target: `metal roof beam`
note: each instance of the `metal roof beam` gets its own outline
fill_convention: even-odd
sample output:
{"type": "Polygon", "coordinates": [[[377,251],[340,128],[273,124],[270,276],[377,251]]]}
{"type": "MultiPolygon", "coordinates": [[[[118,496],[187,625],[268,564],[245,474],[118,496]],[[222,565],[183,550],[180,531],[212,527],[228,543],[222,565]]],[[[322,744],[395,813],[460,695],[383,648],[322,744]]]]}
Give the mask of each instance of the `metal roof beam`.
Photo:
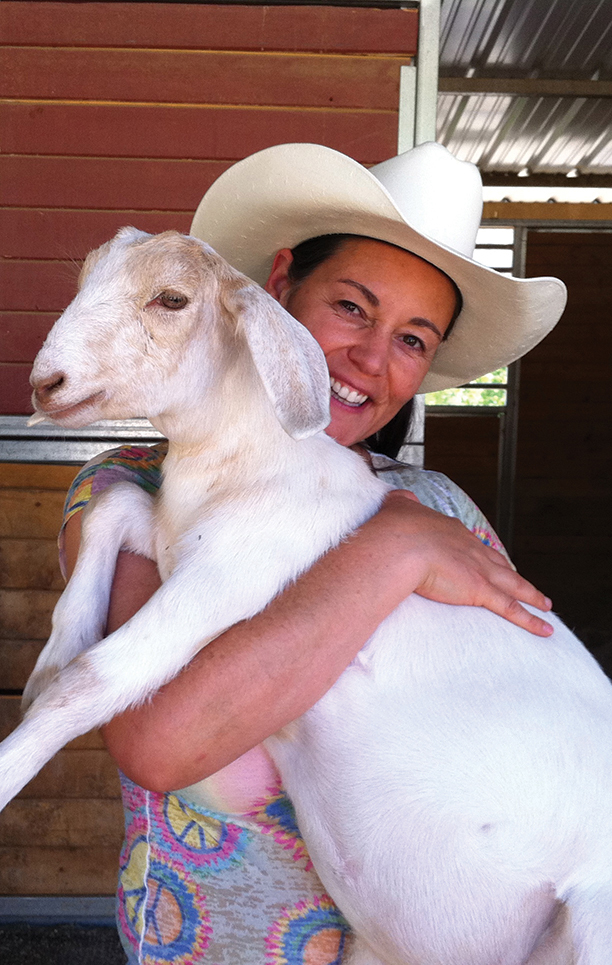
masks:
{"type": "Polygon", "coordinates": [[[539,78],[456,77],[440,76],[438,86],[440,93],[466,94],[501,94],[528,97],[552,96],[557,97],[601,98],[612,98],[612,81],[566,79],[558,80],[539,78]]]}

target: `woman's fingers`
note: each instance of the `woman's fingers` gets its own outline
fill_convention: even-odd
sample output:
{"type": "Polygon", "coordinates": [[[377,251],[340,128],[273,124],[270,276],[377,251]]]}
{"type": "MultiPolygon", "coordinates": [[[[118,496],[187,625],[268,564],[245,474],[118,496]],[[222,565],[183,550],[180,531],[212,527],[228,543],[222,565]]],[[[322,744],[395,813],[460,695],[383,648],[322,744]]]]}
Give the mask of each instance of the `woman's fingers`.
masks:
{"type": "Polygon", "coordinates": [[[551,602],[548,598],[509,567],[502,567],[487,560],[484,567],[466,559],[462,571],[458,568],[442,580],[439,573],[428,583],[418,588],[416,592],[430,599],[440,602],[484,607],[514,624],[539,636],[548,637],[554,629],[546,620],[525,608],[524,603],[543,612],[551,610],[551,602]]]}
{"type": "Polygon", "coordinates": [[[512,598],[535,607],[542,611],[547,612],[552,609],[552,601],[533,585],[522,577],[515,571],[511,571],[512,578],[510,589],[512,598]]]}
{"type": "Polygon", "coordinates": [[[527,609],[521,604],[526,604],[546,613],[552,609],[552,601],[534,586],[514,571],[507,571],[500,580],[496,581],[491,593],[485,593],[485,602],[480,604],[497,613],[512,623],[540,636],[550,636],[554,628],[543,618],[527,609]]]}
{"type": "Polygon", "coordinates": [[[490,606],[489,609],[503,617],[510,622],[536,635],[544,637],[548,637],[554,632],[551,624],[529,611],[515,599],[506,597],[500,600],[500,607],[490,606]]]}
{"type": "Polygon", "coordinates": [[[458,520],[437,513],[413,502],[408,494],[396,491],[387,497],[386,505],[400,516],[406,544],[407,565],[419,573],[416,592],[430,599],[447,604],[480,606],[498,614],[510,622],[542,637],[549,636],[554,630],[547,621],[529,611],[523,604],[533,607],[545,613],[551,609],[551,601],[532,584],[519,575],[506,557],[491,547],[485,545],[458,520]]]}
{"type": "Polygon", "coordinates": [[[553,632],[553,628],[545,619],[527,609],[524,604],[546,613],[552,609],[552,602],[534,586],[510,568],[495,568],[486,571],[483,575],[475,603],[496,613],[512,623],[540,636],[548,636],[553,632]]]}

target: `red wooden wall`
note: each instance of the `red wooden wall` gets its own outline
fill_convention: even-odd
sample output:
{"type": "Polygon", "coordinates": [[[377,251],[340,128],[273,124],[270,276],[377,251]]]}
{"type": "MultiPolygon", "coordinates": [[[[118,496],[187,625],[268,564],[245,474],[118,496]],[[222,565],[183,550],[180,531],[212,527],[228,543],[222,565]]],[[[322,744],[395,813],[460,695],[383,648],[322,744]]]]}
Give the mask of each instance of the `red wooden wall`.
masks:
{"type": "MultiPolygon", "coordinates": [[[[212,181],[233,161],[274,143],[310,139],[344,151],[367,164],[395,153],[400,64],[408,63],[417,43],[415,11],[311,7],[269,7],[190,4],[18,2],[2,0],[0,8],[0,412],[18,414],[30,411],[27,379],[31,361],[53,320],[74,294],[79,260],[123,225],[133,224],[146,230],[187,229],[200,198],[212,181]]],[[[0,816],[0,894],[107,894],[115,889],[122,820],[116,770],[95,732],[78,739],[56,757],[0,816]]],[[[20,691],[49,632],[50,613],[62,587],[55,545],[65,491],[75,471],[68,466],[0,465],[0,690],[0,740],[18,723],[20,691]]]]}
{"type": "Polygon", "coordinates": [[[368,164],[395,154],[400,65],[408,63],[416,48],[416,11],[329,7],[281,7],[191,4],[22,2],[2,1],[0,10],[0,413],[29,413],[29,365],[57,313],[72,298],[78,262],[92,248],[106,240],[122,225],[133,224],[145,230],[186,229],[205,188],[232,162],[268,145],[291,141],[314,141],[341,150],[368,164]]]}

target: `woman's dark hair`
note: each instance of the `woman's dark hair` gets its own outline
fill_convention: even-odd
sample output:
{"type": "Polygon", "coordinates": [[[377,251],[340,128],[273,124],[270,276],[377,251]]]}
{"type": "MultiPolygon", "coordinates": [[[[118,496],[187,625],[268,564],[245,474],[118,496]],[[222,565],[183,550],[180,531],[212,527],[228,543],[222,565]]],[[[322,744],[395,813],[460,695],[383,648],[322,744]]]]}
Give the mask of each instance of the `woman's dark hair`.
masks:
{"type": "Polygon", "coordinates": [[[288,271],[289,281],[294,285],[298,285],[303,281],[321,264],[338,252],[345,243],[360,236],[348,234],[329,234],[308,239],[301,243],[291,250],[293,259],[288,271]]]}
{"type": "MultiPolygon", "coordinates": [[[[288,278],[292,285],[298,285],[303,281],[321,264],[338,252],[347,241],[363,237],[351,234],[329,234],[308,239],[292,249],[293,259],[288,271],[288,278]]],[[[362,442],[371,450],[391,457],[396,458],[406,438],[410,425],[413,407],[413,400],[409,399],[388,423],[375,433],[362,442]]],[[[447,339],[462,308],[463,304],[461,292],[453,280],[449,278],[456,295],[455,309],[448,327],[442,340],[447,339]]]]}

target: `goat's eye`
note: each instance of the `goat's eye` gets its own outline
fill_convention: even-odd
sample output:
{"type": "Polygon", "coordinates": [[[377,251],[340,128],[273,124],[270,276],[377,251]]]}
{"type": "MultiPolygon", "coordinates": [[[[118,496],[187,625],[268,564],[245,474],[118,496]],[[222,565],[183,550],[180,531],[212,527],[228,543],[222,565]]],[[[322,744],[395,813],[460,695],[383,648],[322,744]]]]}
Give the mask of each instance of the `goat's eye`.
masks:
{"type": "Polygon", "coordinates": [[[161,304],[168,309],[181,309],[185,307],[188,300],[186,296],[176,292],[162,292],[159,297],[161,304]]]}
{"type": "Polygon", "coordinates": [[[180,293],[173,291],[162,291],[153,299],[147,304],[147,307],[156,305],[160,305],[167,309],[174,310],[179,310],[185,307],[188,302],[188,298],[180,293]]]}

